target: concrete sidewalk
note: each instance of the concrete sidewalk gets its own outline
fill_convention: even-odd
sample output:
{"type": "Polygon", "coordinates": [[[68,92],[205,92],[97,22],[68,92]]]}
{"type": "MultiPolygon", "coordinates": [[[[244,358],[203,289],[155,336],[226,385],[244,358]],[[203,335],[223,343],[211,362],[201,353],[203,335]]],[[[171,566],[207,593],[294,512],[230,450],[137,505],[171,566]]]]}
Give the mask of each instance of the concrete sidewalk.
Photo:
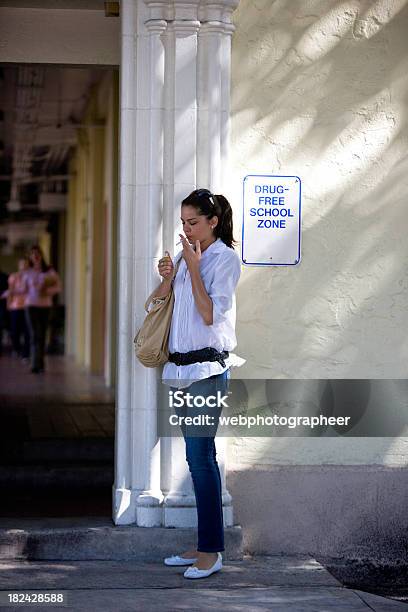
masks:
{"type": "MultiPolygon", "coordinates": [[[[221,571],[205,579],[189,580],[183,577],[184,567],[168,567],[159,562],[153,563],[130,561],[47,561],[0,560],[0,591],[19,591],[40,592],[48,590],[60,590],[67,594],[68,608],[76,610],[98,610],[102,612],[140,610],[144,612],[158,611],[222,609],[226,612],[246,610],[272,610],[276,612],[324,612],[329,611],[366,612],[370,610],[377,612],[408,611],[408,604],[358,590],[345,588],[321,565],[311,557],[273,556],[244,557],[243,561],[226,561],[221,571]]],[[[5,606],[0,606],[2,610],[53,609],[57,606],[5,606]]]]}

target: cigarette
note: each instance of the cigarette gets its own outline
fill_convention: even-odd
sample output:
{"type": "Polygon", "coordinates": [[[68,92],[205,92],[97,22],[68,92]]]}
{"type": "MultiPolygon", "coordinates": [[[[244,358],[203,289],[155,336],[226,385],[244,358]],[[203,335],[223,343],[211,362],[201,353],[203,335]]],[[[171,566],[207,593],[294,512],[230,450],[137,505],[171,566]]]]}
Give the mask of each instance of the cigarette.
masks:
{"type": "MultiPolygon", "coordinates": [[[[182,243],[181,239],[177,244],[176,242],[176,246],[177,246],[182,243]]],[[[196,246],[194,243],[193,245],[191,245],[194,250],[195,250],[196,246]]]]}

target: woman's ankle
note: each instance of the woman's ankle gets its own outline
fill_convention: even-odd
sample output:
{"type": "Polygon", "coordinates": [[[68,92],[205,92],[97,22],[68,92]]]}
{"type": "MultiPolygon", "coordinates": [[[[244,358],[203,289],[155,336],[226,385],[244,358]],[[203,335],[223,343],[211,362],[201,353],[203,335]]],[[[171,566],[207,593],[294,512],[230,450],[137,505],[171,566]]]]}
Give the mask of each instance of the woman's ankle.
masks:
{"type": "Polygon", "coordinates": [[[199,552],[195,549],[189,549],[189,550],[184,552],[181,556],[184,558],[192,558],[197,557],[198,553],[199,552]]]}

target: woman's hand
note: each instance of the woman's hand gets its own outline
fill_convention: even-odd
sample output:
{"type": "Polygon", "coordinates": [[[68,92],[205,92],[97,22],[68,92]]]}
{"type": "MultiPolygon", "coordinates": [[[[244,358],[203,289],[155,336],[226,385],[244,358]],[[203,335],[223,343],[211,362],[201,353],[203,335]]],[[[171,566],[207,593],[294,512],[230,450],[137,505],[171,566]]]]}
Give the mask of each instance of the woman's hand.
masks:
{"type": "Polygon", "coordinates": [[[199,262],[201,258],[201,249],[199,240],[196,241],[196,250],[194,250],[186,238],[181,234],[179,234],[183,247],[183,256],[185,260],[187,266],[190,272],[193,267],[199,268],[199,262]]]}
{"type": "Polygon", "coordinates": [[[158,271],[161,277],[165,280],[169,282],[173,281],[174,275],[174,265],[170,255],[168,251],[165,251],[165,256],[160,259],[158,266],[158,271]]]}
{"type": "Polygon", "coordinates": [[[57,284],[57,280],[54,276],[48,275],[42,279],[42,280],[40,284],[40,290],[43,295],[48,295],[48,289],[53,287],[57,284]]]}

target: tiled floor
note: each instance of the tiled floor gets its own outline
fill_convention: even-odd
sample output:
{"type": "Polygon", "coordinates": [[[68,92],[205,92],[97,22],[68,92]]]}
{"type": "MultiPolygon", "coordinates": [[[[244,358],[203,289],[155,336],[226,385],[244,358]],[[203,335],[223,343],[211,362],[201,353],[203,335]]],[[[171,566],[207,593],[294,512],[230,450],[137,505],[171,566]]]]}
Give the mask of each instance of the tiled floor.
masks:
{"type": "Polygon", "coordinates": [[[88,374],[81,368],[75,364],[72,358],[63,356],[54,356],[48,355],[46,358],[47,368],[44,374],[31,374],[29,365],[24,363],[20,359],[5,355],[0,355],[0,395],[6,397],[56,399],[63,398],[68,401],[78,402],[83,401],[106,402],[113,401],[113,391],[106,387],[102,377],[88,374]]]}

